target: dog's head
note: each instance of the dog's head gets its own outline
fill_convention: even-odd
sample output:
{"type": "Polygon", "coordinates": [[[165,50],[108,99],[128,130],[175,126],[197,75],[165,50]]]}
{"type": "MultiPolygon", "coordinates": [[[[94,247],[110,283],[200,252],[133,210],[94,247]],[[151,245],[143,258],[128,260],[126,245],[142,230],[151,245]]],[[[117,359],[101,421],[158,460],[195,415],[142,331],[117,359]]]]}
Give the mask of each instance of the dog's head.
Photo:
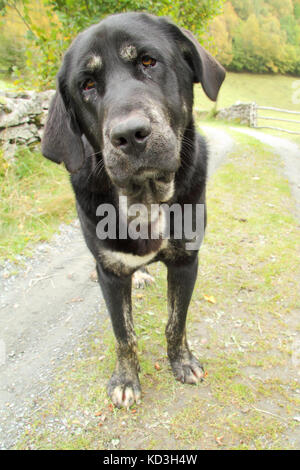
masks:
{"type": "Polygon", "coordinates": [[[157,194],[158,203],[167,200],[171,193],[174,176],[180,165],[180,155],[183,135],[192,121],[193,83],[200,82],[209,99],[215,100],[225,76],[224,68],[202,48],[190,32],[181,29],[166,19],[143,13],[126,13],[111,16],[81,33],[74,41],[65,55],[58,77],[58,89],[51,105],[42,143],[43,155],[59,163],[63,161],[70,172],[76,172],[82,167],[85,158],[82,138],[83,134],[96,152],[101,153],[107,173],[114,184],[125,192],[137,194],[147,188],[157,194]]]}

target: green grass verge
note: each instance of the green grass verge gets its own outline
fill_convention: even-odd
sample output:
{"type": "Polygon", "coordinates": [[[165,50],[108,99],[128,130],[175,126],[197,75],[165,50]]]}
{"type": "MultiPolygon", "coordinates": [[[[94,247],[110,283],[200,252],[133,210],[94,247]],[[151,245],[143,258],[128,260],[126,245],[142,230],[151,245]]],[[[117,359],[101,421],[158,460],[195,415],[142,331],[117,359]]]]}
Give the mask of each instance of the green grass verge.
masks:
{"type": "Polygon", "coordinates": [[[21,253],[29,254],[34,242],[49,240],[61,222],[69,222],[75,217],[74,200],[67,173],[63,168],[48,161],[37,152],[33,152],[28,149],[19,149],[14,162],[9,163],[0,155],[0,260],[6,258],[14,259],[16,255],[21,253]]]}
{"type": "Polygon", "coordinates": [[[295,346],[300,334],[299,309],[299,271],[297,251],[300,242],[297,222],[293,216],[294,206],[287,181],[282,177],[278,159],[260,144],[243,136],[236,151],[214,176],[208,186],[208,227],[204,245],[201,249],[199,273],[188,318],[188,335],[192,348],[203,361],[207,375],[203,383],[198,386],[182,385],[174,380],[166,356],[164,330],[167,319],[166,296],[166,269],[158,263],[150,268],[157,282],[145,291],[133,291],[134,316],[139,342],[139,354],[141,365],[142,404],[128,410],[117,410],[111,406],[105,391],[106,383],[114,365],[114,342],[109,321],[90,334],[82,345],[80,354],[68,358],[52,386],[51,399],[36,404],[39,409],[18,445],[19,449],[266,449],[300,448],[299,423],[293,418],[300,415],[299,375],[295,363],[295,346]],[[215,303],[208,302],[203,295],[214,296],[215,303]]]}

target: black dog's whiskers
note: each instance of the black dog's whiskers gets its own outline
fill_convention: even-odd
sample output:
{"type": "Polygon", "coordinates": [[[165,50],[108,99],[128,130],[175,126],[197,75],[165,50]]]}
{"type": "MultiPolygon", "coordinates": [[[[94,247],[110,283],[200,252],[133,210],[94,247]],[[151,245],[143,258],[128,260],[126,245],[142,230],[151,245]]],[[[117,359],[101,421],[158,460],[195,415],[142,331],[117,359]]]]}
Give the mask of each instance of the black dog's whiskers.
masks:
{"type": "MultiPolygon", "coordinates": [[[[94,176],[97,178],[99,178],[104,169],[104,162],[101,158],[91,170],[88,177],[87,181],[89,181],[92,176],[94,176]]],[[[96,155],[101,153],[102,152],[97,152],[97,153],[90,155],[92,156],[96,155]]]]}
{"type": "Polygon", "coordinates": [[[94,172],[97,177],[101,177],[100,176],[103,171],[105,167],[104,168],[104,164],[103,160],[100,160],[97,164],[95,168],[94,172]]]}
{"type": "Polygon", "coordinates": [[[188,169],[192,168],[191,157],[191,152],[193,152],[195,144],[194,140],[191,139],[185,135],[180,135],[181,141],[181,167],[187,169],[188,169]]]}
{"type": "Polygon", "coordinates": [[[90,158],[94,156],[95,156],[99,155],[103,152],[99,151],[88,155],[87,158],[90,158]]]}

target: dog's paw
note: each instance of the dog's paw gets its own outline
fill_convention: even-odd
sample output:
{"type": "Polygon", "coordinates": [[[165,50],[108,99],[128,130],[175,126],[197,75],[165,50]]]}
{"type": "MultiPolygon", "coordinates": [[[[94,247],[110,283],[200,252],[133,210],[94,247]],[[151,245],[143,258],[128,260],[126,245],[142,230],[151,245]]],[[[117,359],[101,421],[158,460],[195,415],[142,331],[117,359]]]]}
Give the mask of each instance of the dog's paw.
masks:
{"type": "Polygon", "coordinates": [[[98,281],[98,277],[97,272],[98,271],[94,270],[90,273],[89,279],[90,278],[91,281],[96,282],[98,281]]]}
{"type": "Polygon", "coordinates": [[[133,286],[136,288],[144,288],[148,285],[154,284],[155,280],[147,271],[141,270],[137,270],[133,275],[132,282],[133,280],[133,286]]]}
{"type": "Polygon", "coordinates": [[[115,374],[114,373],[108,384],[107,390],[110,397],[113,403],[118,409],[123,407],[128,408],[134,404],[134,403],[139,404],[141,399],[141,389],[138,377],[137,375],[136,379],[127,380],[115,374]]]}
{"type": "Polygon", "coordinates": [[[183,383],[192,384],[194,385],[202,381],[204,377],[204,370],[202,366],[196,358],[191,354],[187,360],[187,358],[171,361],[172,370],[174,375],[177,380],[183,383]]]}

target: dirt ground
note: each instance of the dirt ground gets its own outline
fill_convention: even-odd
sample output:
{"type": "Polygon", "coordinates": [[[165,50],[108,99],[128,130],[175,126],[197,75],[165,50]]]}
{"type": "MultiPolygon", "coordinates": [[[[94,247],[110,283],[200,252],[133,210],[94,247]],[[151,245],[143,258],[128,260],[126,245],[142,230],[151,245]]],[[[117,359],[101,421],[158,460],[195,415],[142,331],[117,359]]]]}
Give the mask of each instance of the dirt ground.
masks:
{"type": "MultiPolygon", "coordinates": [[[[2,351],[0,358],[0,449],[9,449],[16,445],[28,427],[33,423],[47,401],[53,399],[53,385],[60,367],[73,367],[77,360],[85,360],[87,338],[92,337],[107,324],[107,314],[98,284],[90,277],[94,267],[94,262],[84,243],[77,220],[69,226],[63,226],[51,243],[37,245],[33,258],[20,258],[18,265],[7,262],[0,272],[0,347],[2,351]]],[[[165,406],[165,424],[159,416],[160,423],[153,447],[159,448],[160,433],[164,427],[180,427],[180,422],[185,420],[185,404],[189,404],[190,410],[204,410],[200,403],[205,403],[213,409],[218,406],[207,387],[186,391],[179,384],[178,399],[180,415],[170,424],[172,410],[165,406]]],[[[211,156],[209,174],[212,175],[235,147],[234,139],[223,130],[207,126],[202,128],[209,141],[211,156]]],[[[272,141],[269,137],[268,144],[273,146],[283,159],[287,175],[290,179],[294,196],[300,203],[300,153],[297,159],[291,150],[287,155],[288,142],[284,139],[272,141]],[[299,171],[294,170],[297,165],[299,171]]],[[[281,416],[280,411],[268,405],[268,396],[261,401],[261,407],[254,406],[258,414],[270,419],[281,416]]],[[[206,318],[207,334],[201,325],[201,337],[204,345],[207,338],[212,335],[211,329],[217,317],[222,322],[223,313],[219,310],[216,317],[206,318]]],[[[138,439],[134,435],[135,442],[128,438],[122,448],[145,448],[143,431],[138,439]]],[[[241,339],[234,335],[234,325],[229,342],[238,344],[238,352],[243,353],[245,348],[243,342],[248,343],[247,335],[241,339]]],[[[300,448],[299,428],[291,427],[291,441],[293,447],[300,448]]],[[[195,322],[190,340],[197,347],[200,326],[195,322]]],[[[111,430],[111,448],[118,447],[120,437],[114,437],[116,432],[112,423],[111,430]]],[[[173,438],[163,445],[176,449],[176,431],[173,431],[173,438]]],[[[61,425],[64,430],[69,428],[64,422],[56,424],[54,419],[48,423],[49,428],[61,425]]],[[[290,316],[290,329],[299,320],[298,313],[290,316]]],[[[292,410],[291,415],[294,425],[298,423],[300,413],[292,410]]],[[[249,378],[257,373],[256,367],[248,365],[249,378]]],[[[216,445],[222,447],[222,436],[216,431],[216,445]]],[[[158,396],[143,397],[155,402],[158,396]]],[[[191,429],[187,430],[187,443],[189,433],[196,424],[191,422],[191,429]]],[[[79,436],[82,431],[82,424],[80,419],[81,424],[76,431],[79,436]]],[[[220,410],[220,416],[226,417],[225,409],[220,410]]],[[[126,415],[120,425],[127,426],[126,415]]],[[[300,394],[299,384],[295,388],[295,394],[300,394]]],[[[103,356],[95,353],[99,361],[103,360],[103,356]]],[[[177,383],[167,382],[172,389],[177,383]]],[[[95,344],[101,343],[100,338],[96,337],[95,344]]],[[[107,420],[105,413],[101,412],[104,418],[103,423],[107,420]]],[[[278,426],[286,419],[281,417],[278,426]]],[[[230,327],[227,322],[223,332],[230,327]]],[[[208,448],[213,447],[208,438],[208,448]]],[[[244,411],[247,418],[248,404],[244,411]]],[[[257,328],[261,336],[260,323],[257,328]]],[[[269,381],[270,377],[266,371],[266,376],[269,381]]],[[[243,387],[238,393],[243,394],[243,387]]],[[[76,426],[76,415],[73,419],[76,426]]],[[[233,320],[236,313],[232,312],[233,320]]],[[[165,359],[160,359],[163,365],[165,359]]],[[[80,440],[77,447],[81,447],[80,440]]]]}

